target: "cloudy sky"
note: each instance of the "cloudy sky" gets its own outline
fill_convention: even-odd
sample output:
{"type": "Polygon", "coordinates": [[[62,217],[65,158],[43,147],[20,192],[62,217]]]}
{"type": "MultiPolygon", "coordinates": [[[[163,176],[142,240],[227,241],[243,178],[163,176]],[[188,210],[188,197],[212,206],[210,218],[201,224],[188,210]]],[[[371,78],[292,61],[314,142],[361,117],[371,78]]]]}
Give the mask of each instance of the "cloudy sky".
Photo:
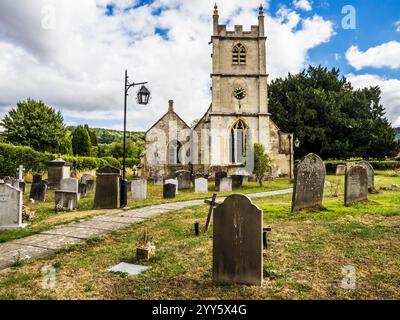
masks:
{"type": "MultiPolygon", "coordinates": [[[[152,94],[151,104],[146,107],[136,105],[132,90],[129,102],[128,126],[129,130],[146,130],[167,110],[169,98],[175,100],[175,109],[188,123],[202,115],[210,104],[211,47],[208,43],[211,35],[214,0],[0,0],[0,119],[19,101],[27,98],[42,99],[49,105],[61,110],[67,124],[88,124],[94,127],[122,129],[123,90],[124,70],[128,69],[131,81],[148,81],[152,94]]],[[[268,52],[267,61],[270,80],[300,71],[309,64],[340,68],[342,74],[348,77],[356,88],[378,84],[383,92],[383,100],[389,120],[396,126],[400,126],[400,0],[386,0],[218,0],[220,23],[227,23],[230,29],[235,24],[243,24],[245,30],[257,22],[257,9],[261,1],[265,8],[268,52]],[[347,19],[343,28],[342,20],[348,12],[344,6],[349,4],[355,8],[355,29],[347,29],[352,26],[347,19]]]]}

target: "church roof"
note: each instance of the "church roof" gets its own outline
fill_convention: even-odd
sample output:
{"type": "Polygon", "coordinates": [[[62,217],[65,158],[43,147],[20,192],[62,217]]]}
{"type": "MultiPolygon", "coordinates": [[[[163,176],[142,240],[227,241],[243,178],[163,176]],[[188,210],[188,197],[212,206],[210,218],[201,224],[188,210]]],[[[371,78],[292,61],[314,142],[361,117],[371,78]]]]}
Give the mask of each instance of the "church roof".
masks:
{"type": "Polygon", "coordinates": [[[202,123],[204,119],[208,114],[211,110],[212,106],[212,104],[210,104],[210,106],[202,117],[199,121],[194,127],[193,130],[195,130],[196,129],[198,125],[202,123]]]}

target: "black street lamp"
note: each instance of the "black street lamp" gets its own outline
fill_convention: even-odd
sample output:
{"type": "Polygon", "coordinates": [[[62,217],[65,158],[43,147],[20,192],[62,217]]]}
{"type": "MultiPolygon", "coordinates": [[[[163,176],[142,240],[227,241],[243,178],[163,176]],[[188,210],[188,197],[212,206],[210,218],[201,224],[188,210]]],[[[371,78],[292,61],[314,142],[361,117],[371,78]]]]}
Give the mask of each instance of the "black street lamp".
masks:
{"type": "Polygon", "coordinates": [[[123,170],[121,184],[120,203],[120,207],[123,208],[127,206],[127,193],[128,187],[127,189],[126,168],[126,126],[127,102],[128,92],[130,88],[141,85],[141,89],[137,92],[137,100],[138,104],[143,105],[147,105],[149,101],[150,97],[150,91],[144,86],[148,82],[138,83],[129,83],[127,70],[125,70],[125,75],[124,98],[124,126],[123,149],[123,170]]]}

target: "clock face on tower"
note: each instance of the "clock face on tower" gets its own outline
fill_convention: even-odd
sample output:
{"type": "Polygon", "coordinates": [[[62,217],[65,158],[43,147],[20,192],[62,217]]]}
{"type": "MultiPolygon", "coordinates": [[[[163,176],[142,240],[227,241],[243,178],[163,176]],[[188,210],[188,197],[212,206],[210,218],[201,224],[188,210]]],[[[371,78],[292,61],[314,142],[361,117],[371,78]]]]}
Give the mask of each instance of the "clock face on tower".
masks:
{"type": "Polygon", "coordinates": [[[235,98],[239,100],[243,100],[246,96],[246,90],[240,87],[239,87],[235,89],[234,90],[233,94],[235,98]]]}

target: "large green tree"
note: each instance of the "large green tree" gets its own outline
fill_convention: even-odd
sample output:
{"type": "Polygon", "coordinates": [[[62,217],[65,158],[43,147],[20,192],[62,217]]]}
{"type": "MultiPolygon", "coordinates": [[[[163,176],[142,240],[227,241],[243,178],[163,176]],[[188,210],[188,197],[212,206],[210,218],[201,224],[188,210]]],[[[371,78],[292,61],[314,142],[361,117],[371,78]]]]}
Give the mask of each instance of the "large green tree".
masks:
{"type": "Polygon", "coordinates": [[[15,145],[29,146],[38,151],[46,151],[54,153],[61,152],[69,148],[68,144],[67,131],[60,111],[56,111],[55,109],[48,106],[42,101],[36,101],[32,99],[28,99],[25,101],[21,101],[17,104],[16,108],[12,108],[0,123],[4,128],[3,136],[4,140],[15,145]]]}
{"type": "Polygon", "coordinates": [[[73,131],[72,136],[72,146],[74,155],[85,156],[90,156],[91,154],[91,146],[92,148],[91,139],[89,133],[86,127],[82,126],[77,126],[75,130],[73,131]]]}
{"type": "Polygon", "coordinates": [[[385,108],[380,104],[381,92],[379,87],[373,87],[355,90],[345,77],[340,78],[340,73],[338,69],[327,70],[326,68],[310,66],[307,70],[295,75],[289,74],[285,80],[281,78],[273,81],[269,87],[269,108],[273,119],[283,131],[293,133],[301,142],[300,147],[295,153],[297,159],[311,152],[319,155],[323,158],[337,158],[344,159],[352,157],[375,158],[382,158],[396,155],[399,150],[399,144],[395,138],[395,131],[385,117],[385,108]]]}

